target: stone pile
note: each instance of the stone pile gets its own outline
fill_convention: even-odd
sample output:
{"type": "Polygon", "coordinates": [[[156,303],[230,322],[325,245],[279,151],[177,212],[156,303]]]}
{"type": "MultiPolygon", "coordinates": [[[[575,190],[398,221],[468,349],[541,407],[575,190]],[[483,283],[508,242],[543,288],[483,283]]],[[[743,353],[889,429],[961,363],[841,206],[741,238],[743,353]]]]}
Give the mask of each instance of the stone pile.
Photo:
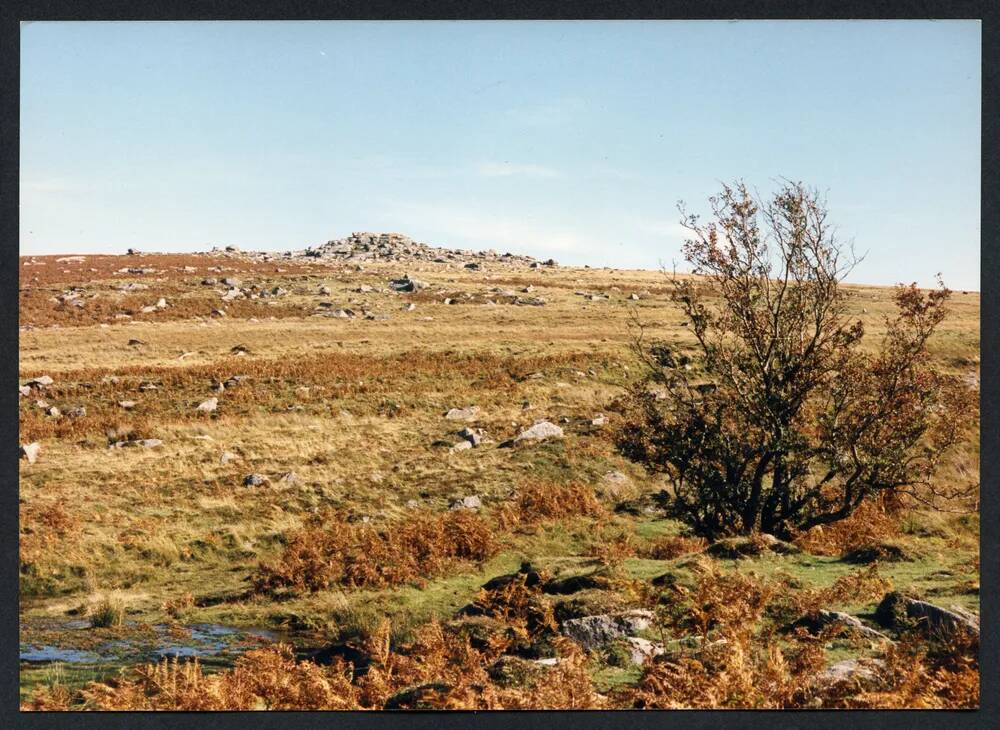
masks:
{"type": "MultiPolygon", "coordinates": [[[[429,244],[417,242],[402,234],[389,233],[356,232],[347,238],[331,241],[305,250],[300,254],[308,257],[341,259],[359,263],[377,261],[405,262],[419,261],[460,264],[473,270],[481,268],[483,263],[502,263],[529,265],[535,261],[533,257],[515,255],[510,253],[498,254],[494,251],[484,251],[452,250],[430,246],[429,244]]],[[[293,257],[299,252],[292,252],[293,257]]]]}

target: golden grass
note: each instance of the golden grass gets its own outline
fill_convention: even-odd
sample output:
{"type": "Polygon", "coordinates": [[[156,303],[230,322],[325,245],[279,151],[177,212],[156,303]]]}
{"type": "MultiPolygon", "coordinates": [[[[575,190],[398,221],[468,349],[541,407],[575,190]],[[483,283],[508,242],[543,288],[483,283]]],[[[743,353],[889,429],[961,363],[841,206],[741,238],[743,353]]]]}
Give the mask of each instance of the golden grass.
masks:
{"type": "MultiPolygon", "coordinates": [[[[89,257],[82,264],[21,261],[22,301],[19,376],[52,375],[54,387],[19,402],[20,441],[41,441],[41,457],[34,465],[20,464],[22,616],[51,619],[117,589],[137,621],[223,621],[322,626],[348,621],[377,626],[383,613],[442,616],[478,596],[480,570],[526,559],[555,566],[604,564],[623,574],[640,566],[652,576],[677,566],[703,547],[697,540],[657,533],[663,518],[614,515],[615,500],[657,493],[664,485],[626,465],[603,428],[590,425],[641,372],[630,348],[632,312],[648,324],[645,335],[684,347],[692,342],[657,273],[571,268],[469,272],[429,264],[352,267],[189,256],[89,257]],[[289,291],[284,297],[228,304],[224,320],[207,317],[220,302],[201,278],[229,276],[289,291]],[[472,404],[483,409],[473,426],[484,429],[492,442],[454,455],[448,451],[463,424],[442,418],[448,409],[472,404]],[[563,425],[567,438],[524,447],[496,448],[541,417],[563,425]],[[311,318],[318,301],[388,314],[388,321],[311,318]],[[496,287],[518,291],[529,285],[549,303],[542,307],[486,304],[496,287]],[[430,283],[426,298],[390,293],[384,285],[405,271],[430,283]],[[221,394],[216,414],[198,414],[193,406],[213,394],[211,383],[237,374],[250,377],[221,394]],[[111,432],[164,440],[157,448],[107,449],[111,432]],[[161,297],[172,306],[127,325],[113,316],[161,297]],[[49,300],[74,284],[95,295],[81,311],[49,300]],[[480,494],[486,506],[480,513],[446,512],[452,498],[480,494]],[[86,417],[52,419],[34,404],[39,397],[63,410],[85,405],[86,417]],[[261,587],[288,592],[280,601],[247,593],[255,574],[261,587]],[[244,488],[242,478],[260,472],[272,480],[261,488],[244,488]],[[128,281],[145,281],[151,288],[123,295],[114,287],[128,281]],[[603,481],[610,470],[629,473],[625,487],[603,481]],[[114,274],[125,266],[153,267],[154,274],[114,274]],[[475,303],[443,305],[445,291],[475,303]],[[610,299],[593,302],[575,292],[606,292],[610,299]],[[136,400],[134,411],[118,407],[118,400],[136,400]],[[332,295],[317,296],[318,284],[330,285],[332,295]],[[236,453],[239,460],[221,463],[222,452],[236,453]],[[138,390],[144,380],[158,384],[158,390],[138,390]],[[248,355],[232,356],[235,345],[246,345],[248,355]],[[376,291],[355,293],[362,282],[376,291]],[[650,292],[636,303],[631,292],[650,292]]],[[[694,657],[704,669],[650,668],[620,696],[594,689],[594,660],[565,645],[545,681],[511,690],[484,679],[491,652],[473,653],[430,629],[416,648],[392,647],[368,686],[277,651],[247,655],[228,673],[171,665],[88,691],[88,707],[126,708],[377,707],[413,683],[445,681],[451,688],[420,702],[443,707],[746,706],[812,706],[790,687],[812,671],[805,640],[789,655],[757,629],[732,640],[732,655],[694,657]],[[720,666],[737,678],[729,695],[718,676],[720,666]],[[747,684],[755,676],[763,688],[756,694],[747,684]]],[[[933,584],[957,596],[978,588],[978,522],[926,517],[908,508],[876,511],[798,538],[808,553],[835,556],[866,542],[904,540],[954,558],[907,569],[921,584],[940,562],[956,573],[933,584]]],[[[702,590],[705,630],[768,610],[789,611],[880,591],[879,576],[862,569],[836,585],[777,583],[789,600],[762,597],[770,589],[742,583],[702,590]],[[745,603],[724,606],[738,592],[745,603]]],[[[902,701],[955,707],[975,704],[976,667],[927,655],[904,677],[904,661],[884,657],[894,678],[886,693],[820,698],[828,706],[900,706],[902,701]]],[[[930,345],[936,367],[951,373],[978,373],[979,295],[956,293],[952,315],[930,345]]],[[[543,631],[549,615],[537,594],[479,597],[514,630],[543,631]]],[[[852,287],[853,308],[874,338],[891,306],[887,288],[852,287]]],[[[978,444],[971,443],[941,477],[965,484],[978,480],[978,444]]],[[[82,696],[56,689],[32,706],[77,706],[82,696]]]]}

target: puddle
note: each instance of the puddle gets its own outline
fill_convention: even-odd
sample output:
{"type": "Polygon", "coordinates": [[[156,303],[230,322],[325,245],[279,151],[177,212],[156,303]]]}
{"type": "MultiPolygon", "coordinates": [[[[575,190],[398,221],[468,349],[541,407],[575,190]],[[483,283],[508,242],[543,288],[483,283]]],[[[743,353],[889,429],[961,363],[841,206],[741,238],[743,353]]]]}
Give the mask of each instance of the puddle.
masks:
{"type": "Polygon", "coordinates": [[[147,661],[157,661],[165,657],[191,658],[196,657],[233,657],[247,650],[278,641],[287,640],[278,633],[264,629],[243,628],[217,624],[168,625],[162,624],[146,627],[132,626],[138,630],[134,634],[100,640],[99,635],[92,632],[85,621],[74,620],[46,625],[42,639],[21,642],[20,647],[20,661],[32,663],[64,662],[71,664],[139,663],[147,661]],[[84,644],[88,648],[76,648],[72,644],[84,644]]]}
{"type": "Polygon", "coordinates": [[[90,651],[49,646],[27,646],[22,645],[20,649],[20,661],[36,663],[49,662],[84,663],[98,663],[102,661],[100,655],[90,651]]]}

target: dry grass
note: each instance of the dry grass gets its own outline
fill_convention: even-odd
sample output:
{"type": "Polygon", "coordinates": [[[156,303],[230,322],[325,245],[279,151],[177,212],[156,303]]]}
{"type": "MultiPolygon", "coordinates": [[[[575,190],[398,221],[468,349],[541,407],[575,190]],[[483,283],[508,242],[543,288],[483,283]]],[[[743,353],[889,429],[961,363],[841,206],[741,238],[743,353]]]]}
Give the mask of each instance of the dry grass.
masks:
{"type": "MultiPolygon", "coordinates": [[[[973,605],[978,587],[978,523],[969,515],[940,518],[884,507],[798,538],[798,545],[814,555],[838,556],[865,543],[903,541],[929,556],[924,562],[879,565],[821,581],[803,567],[788,581],[781,571],[798,558],[767,554],[739,561],[769,567],[772,583],[726,579],[722,564],[699,554],[696,568],[679,568],[704,546],[658,515],[616,515],[613,496],[640,500],[663,486],[623,462],[604,428],[589,425],[640,373],[630,348],[632,311],[648,324],[646,335],[684,349],[691,341],[655,272],[584,269],[465,271],[430,265],[373,264],[360,273],[343,266],[248,263],[232,257],[87,257],[83,263],[21,260],[21,300],[20,377],[51,374],[55,386],[19,401],[20,439],[42,443],[41,459],[20,469],[21,611],[25,619],[57,619],[116,591],[127,600],[130,620],[309,627],[321,642],[353,622],[367,631],[376,660],[369,680],[341,665],[318,667],[279,649],[248,653],[226,672],[169,662],[81,692],[55,686],[29,703],[36,709],[73,707],[187,709],[380,707],[404,689],[436,684],[401,700],[402,706],[538,708],[665,706],[901,706],[971,706],[977,702],[978,667],[961,646],[950,652],[918,643],[884,656],[887,683],[867,693],[796,695],[791,685],[815,675],[822,639],[773,635],[773,619],[815,606],[871,601],[892,574],[894,587],[929,586],[938,600],[973,605]],[[646,666],[639,685],[633,673],[598,691],[594,678],[608,667],[559,638],[550,600],[522,583],[479,594],[482,582],[524,560],[560,571],[603,563],[618,579],[578,599],[582,605],[657,605],[659,593],[647,580],[664,572],[724,574],[688,596],[671,594],[658,605],[679,607],[662,629],[673,636],[733,632],[730,643],[646,666]],[[557,646],[561,663],[514,687],[492,681],[486,670],[499,656],[543,639],[557,646]],[[448,617],[470,601],[504,629],[475,651],[427,618],[448,617]],[[206,317],[221,302],[201,278],[236,276],[262,287],[283,286],[287,296],[226,304],[227,318],[206,317]],[[483,410],[472,426],[484,429],[494,442],[451,455],[461,424],[442,418],[448,409],[473,404],[483,410]],[[564,426],[566,438],[505,450],[496,445],[543,417],[564,426]],[[310,317],[320,300],[389,315],[387,322],[310,317]],[[487,306],[493,289],[530,287],[546,306],[487,306]],[[395,295],[385,283],[406,271],[430,283],[426,296],[395,295]],[[221,394],[216,414],[198,414],[193,406],[214,394],[211,384],[237,374],[249,377],[221,394]],[[81,310],[50,301],[71,286],[83,286],[88,303],[81,310]],[[158,448],[108,449],[109,438],[163,438],[158,448]],[[62,410],[85,405],[86,416],[52,419],[34,404],[39,397],[62,410]],[[446,512],[451,499],[478,494],[487,506],[479,512],[446,512]],[[379,627],[386,615],[396,616],[395,630],[415,640],[396,646],[379,627]],[[271,483],[255,489],[240,486],[246,473],[265,473],[271,483]],[[603,478],[610,471],[629,472],[627,486],[609,488],[603,478]],[[164,296],[171,306],[147,316],[134,311],[164,296]],[[115,288],[135,280],[150,288],[125,294],[115,288]],[[152,267],[153,274],[116,274],[125,266],[152,267]],[[593,302],[575,292],[605,292],[610,298],[593,302]],[[128,325],[113,317],[128,310],[138,322],[128,325]],[[440,304],[450,294],[475,306],[440,304]],[[316,295],[320,282],[333,288],[330,296],[316,295]],[[221,464],[222,452],[236,453],[239,460],[221,464]],[[137,401],[128,412],[118,400],[137,401]]],[[[956,294],[953,315],[931,344],[935,365],[945,372],[978,372],[979,296],[956,294]]],[[[885,289],[853,286],[854,309],[875,338],[890,302],[885,289]]],[[[979,447],[972,443],[942,477],[964,485],[977,480],[979,447]]]]}

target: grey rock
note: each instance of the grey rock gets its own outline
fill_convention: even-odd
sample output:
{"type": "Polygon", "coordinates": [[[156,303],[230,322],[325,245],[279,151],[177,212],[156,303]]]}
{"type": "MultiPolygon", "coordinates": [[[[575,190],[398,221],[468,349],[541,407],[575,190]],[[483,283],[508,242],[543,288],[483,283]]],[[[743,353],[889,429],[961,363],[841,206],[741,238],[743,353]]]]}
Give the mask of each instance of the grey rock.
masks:
{"type": "Polygon", "coordinates": [[[662,644],[656,643],[640,637],[625,637],[624,642],[628,651],[630,661],[633,665],[642,666],[652,659],[664,653],[665,650],[662,644]]]}
{"type": "Polygon", "coordinates": [[[885,663],[878,659],[858,659],[854,658],[836,662],[815,677],[814,683],[821,687],[830,687],[847,684],[859,689],[872,689],[880,683],[879,672],[885,663]]]}
{"type": "Polygon", "coordinates": [[[482,502],[479,496],[473,495],[469,495],[456,500],[451,503],[450,510],[469,509],[478,509],[482,507],[482,502]]]}
{"type": "Polygon", "coordinates": [[[118,402],[118,405],[125,410],[131,410],[135,408],[137,402],[130,400],[123,400],[118,402]]]}
{"type": "Polygon", "coordinates": [[[452,408],[445,414],[445,418],[449,420],[470,421],[476,419],[479,415],[481,409],[477,406],[471,406],[464,408],[452,408]]]}
{"type": "Polygon", "coordinates": [[[67,412],[67,416],[74,418],[81,418],[87,416],[87,409],[83,406],[79,406],[71,408],[67,412]]]}
{"type": "Polygon", "coordinates": [[[889,640],[888,636],[863,624],[858,618],[846,613],[824,609],[820,609],[801,620],[796,624],[805,624],[815,630],[821,629],[833,625],[840,625],[850,632],[871,640],[889,640]]]}
{"type": "Polygon", "coordinates": [[[652,611],[640,609],[617,613],[589,616],[567,620],[562,623],[561,632],[581,645],[585,650],[592,651],[613,641],[631,636],[650,626],[654,615],[652,611]]]}
{"type": "Polygon", "coordinates": [[[626,486],[630,484],[631,480],[627,475],[620,471],[608,471],[602,478],[602,480],[605,484],[613,486],[626,486]]]}
{"type": "Polygon", "coordinates": [[[49,375],[43,375],[29,380],[24,385],[30,388],[45,388],[52,385],[54,381],[49,375]]]}
{"type": "Polygon", "coordinates": [[[390,285],[395,291],[408,293],[420,291],[427,288],[428,284],[420,280],[414,279],[407,275],[400,279],[391,280],[390,285]]]}
{"type": "Polygon", "coordinates": [[[464,440],[457,443],[450,447],[450,452],[458,452],[466,450],[473,448],[473,445],[470,441],[464,440]]]}
{"type": "Polygon", "coordinates": [[[218,398],[212,397],[202,402],[197,406],[196,410],[203,412],[213,412],[217,409],[218,403],[218,398]]]}
{"type": "Polygon", "coordinates": [[[29,464],[35,464],[41,449],[39,442],[33,442],[31,443],[21,445],[19,449],[19,457],[28,461],[29,464]]]}
{"type": "Polygon", "coordinates": [[[917,622],[928,633],[944,637],[950,637],[966,632],[976,637],[980,635],[980,621],[978,616],[958,607],[949,610],[924,601],[912,598],[897,592],[890,592],[883,598],[875,612],[875,618],[882,625],[888,628],[901,628],[906,620],[917,622]]]}
{"type": "Polygon", "coordinates": [[[266,476],[254,473],[255,474],[250,474],[244,477],[242,484],[248,487],[260,486],[270,481],[266,476]]]}
{"type": "Polygon", "coordinates": [[[458,432],[458,435],[474,446],[478,446],[484,441],[484,432],[480,429],[475,429],[467,427],[458,432]]]}
{"type": "Polygon", "coordinates": [[[562,438],[564,435],[563,429],[548,421],[542,420],[520,433],[514,440],[515,442],[528,441],[539,441],[551,438],[562,438]]]}

